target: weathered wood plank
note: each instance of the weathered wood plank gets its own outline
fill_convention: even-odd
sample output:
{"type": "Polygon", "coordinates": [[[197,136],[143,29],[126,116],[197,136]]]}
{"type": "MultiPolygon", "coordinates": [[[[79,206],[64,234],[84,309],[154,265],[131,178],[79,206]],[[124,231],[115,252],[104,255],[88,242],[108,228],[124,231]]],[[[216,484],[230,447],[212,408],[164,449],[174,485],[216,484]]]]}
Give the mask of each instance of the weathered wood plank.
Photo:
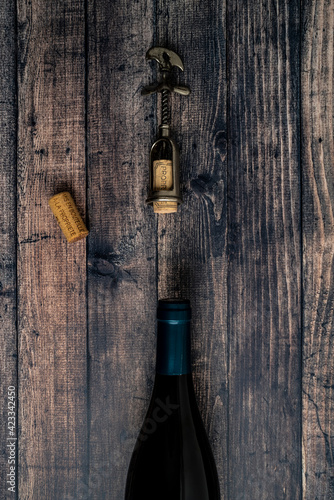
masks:
{"type": "Polygon", "coordinates": [[[1,153],[0,162],[0,253],[0,370],[1,390],[0,413],[0,441],[1,445],[0,462],[0,471],[1,499],[16,498],[16,493],[7,489],[12,487],[8,481],[12,478],[7,475],[14,470],[14,489],[17,493],[17,463],[16,459],[17,441],[17,345],[16,318],[16,131],[16,55],[15,4],[9,0],[5,0],[2,4],[0,11],[0,149],[1,153]],[[15,400],[8,399],[8,388],[12,385],[15,389],[15,400]],[[12,440],[8,426],[8,422],[14,425],[12,440]]]}
{"type": "Polygon", "coordinates": [[[144,204],[148,179],[147,162],[147,145],[149,141],[152,104],[141,97],[140,90],[151,74],[145,59],[145,52],[151,44],[153,5],[151,1],[138,2],[124,1],[120,3],[96,0],[88,3],[88,140],[88,174],[89,184],[88,210],[90,223],[88,292],[89,304],[89,353],[90,435],[90,482],[87,488],[90,499],[120,500],[124,494],[126,475],[133,447],[148,405],[154,369],[156,292],[156,248],[155,219],[144,204]]]}
{"type": "Polygon", "coordinates": [[[299,1],[253,2],[228,1],[229,132],[228,153],[228,240],[229,244],[228,313],[229,345],[229,478],[229,499],[301,499],[301,323],[301,285],[299,133],[299,1]]]}
{"type": "Polygon", "coordinates": [[[87,382],[86,321],[86,261],[85,240],[69,245],[62,234],[48,205],[48,199],[54,194],[64,189],[71,191],[82,215],[85,211],[85,45],[84,41],[85,25],[84,0],[33,1],[18,0],[18,96],[19,118],[18,151],[18,272],[19,382],[19,499],[79,499],[87,471],[87,382]]]}
{"type": "Polygon", "coordinates": [[[333,267],[334,244],[334,223],[333,218],[334,196],[334,176],[333,165],[334,151],[333,128],[333,84],[334,80],[333,61],[333,47],[334,19],[333,2],[303,1],[302,6],[302,50],[301,54],[302,126],[303,208],[303,293],[304,297],[303,338],[303,498],[309,500],[322,500],[334,498],[334,357],[333,345],[334,273],[333,267]]]}
{"type": "Polygon", "coordinates": [[[227,387],[227,303],[226,286],[227,280],[226,237],[226,71],[226,13],[225,2],[169,2],[161,0],[157,4],[157,19],[155,43],[168,47],[180,54],[185,66],[184,75],[175,70],[175,78],[191,87],[192,92],[189,97],[171,95],[171,129],[180,147],[181,180],[184,202],[177,214],[158,215],[158,280],[159,297],[182,297],[190,299],[193,310],[192,336],[193,373],[198,403],[209,437],[216,461],[220,482],[222,498],[227,498],[227,472],[228,466],[227,427],[228,394],[227,387]]]}

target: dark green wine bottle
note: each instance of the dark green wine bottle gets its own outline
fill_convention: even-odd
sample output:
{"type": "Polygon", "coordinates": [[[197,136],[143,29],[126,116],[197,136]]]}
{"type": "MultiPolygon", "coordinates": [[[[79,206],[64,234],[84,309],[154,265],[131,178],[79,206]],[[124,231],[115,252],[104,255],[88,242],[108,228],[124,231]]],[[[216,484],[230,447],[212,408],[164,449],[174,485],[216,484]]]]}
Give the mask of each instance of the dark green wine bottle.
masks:
{"type": "Polygon", "coordinates": [[[196,401],[191,372],[190,347],[190,327],[191,311],[189,301],[175,299],[159,300],[157,316],[158,326],[156,372],[154,388],[148,411],[134,449],[129,468],[126,487],[125,500],[220,500],[218,477],[213,456],[196,401]]]}

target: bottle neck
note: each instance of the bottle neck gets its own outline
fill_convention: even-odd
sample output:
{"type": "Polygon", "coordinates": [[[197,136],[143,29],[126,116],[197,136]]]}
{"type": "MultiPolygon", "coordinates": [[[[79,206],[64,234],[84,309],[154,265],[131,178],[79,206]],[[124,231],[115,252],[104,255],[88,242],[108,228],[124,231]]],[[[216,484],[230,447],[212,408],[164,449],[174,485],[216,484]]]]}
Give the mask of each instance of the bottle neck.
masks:
{"type": "Polygon", "coordinates": [[[190,342],[190,320],[181,319],[177,320],[162,319],[158,319],[157,349],[156,372],[163,375],[182,375],[191,373],[190,342]]]}

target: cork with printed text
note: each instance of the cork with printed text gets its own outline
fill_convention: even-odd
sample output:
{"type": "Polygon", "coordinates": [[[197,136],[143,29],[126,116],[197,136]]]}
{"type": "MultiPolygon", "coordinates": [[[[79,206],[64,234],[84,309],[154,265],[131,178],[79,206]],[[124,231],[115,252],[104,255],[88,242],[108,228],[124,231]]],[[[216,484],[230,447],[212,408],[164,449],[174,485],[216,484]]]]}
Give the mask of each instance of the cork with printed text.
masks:
{"type": "Polygon", "coordinates": [[[58,222],[58,223],[68,242],[72,243],[80,240],[86,237],[89,233],[79,213],[70,192],[62,192],[50,198],[49,203],[50,207],[58,222]]]}
{"type": "MultiPolygon", "coordinates": [[[[161,160],[155,160],[153,163],[153,191],[166,190],[173,190],[173,180],[172,161],[163,159],[161,160]]],[[[153,208],[155,213],[172,213],[177,212],[178,204],[174,201],[153,201],[153,208]]]]}

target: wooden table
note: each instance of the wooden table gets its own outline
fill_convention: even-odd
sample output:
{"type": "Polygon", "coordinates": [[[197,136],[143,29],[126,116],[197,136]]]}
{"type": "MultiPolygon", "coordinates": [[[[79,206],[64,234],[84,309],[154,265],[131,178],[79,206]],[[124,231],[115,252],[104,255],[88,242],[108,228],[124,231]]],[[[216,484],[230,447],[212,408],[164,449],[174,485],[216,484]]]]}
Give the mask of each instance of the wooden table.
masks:
{"type": "Polygon", "coordinates": [[[334,499],[333,330],[334,281],[333,266],[334,145],[333,138],[333,1],[193,1],[17,0],[3,0],[0,12],[1,282],[1,420],[1,499],[40,500],[106,499],[122,500],[128,464],[150,397],[154,376],[156,299],[170,296],[190,298],[193,310],[193,371],[198,402],[218,466],[223,500],[334,499]],[[156,216],[144,203],[148,181],[148,153],[157,128],[155,97],[141,97],[141,87],[155,80],[156,65],[145,61],[146,50],[154,45],[167,46],[182,56],[186,71],[177,78],[193,90],[189,98],[172,96],[172,128],[181,148],[181,175],[184,203],[177,214],[156,216]],[[48,206],[48,198],[62,190],[70,190],[91,232],[87,239],[68,245],[48,206]],[[11,452],[16,494],[7,490],[11,452]],[[10,441],[8,422],[12,422],[15,440],[10,441]]]}

